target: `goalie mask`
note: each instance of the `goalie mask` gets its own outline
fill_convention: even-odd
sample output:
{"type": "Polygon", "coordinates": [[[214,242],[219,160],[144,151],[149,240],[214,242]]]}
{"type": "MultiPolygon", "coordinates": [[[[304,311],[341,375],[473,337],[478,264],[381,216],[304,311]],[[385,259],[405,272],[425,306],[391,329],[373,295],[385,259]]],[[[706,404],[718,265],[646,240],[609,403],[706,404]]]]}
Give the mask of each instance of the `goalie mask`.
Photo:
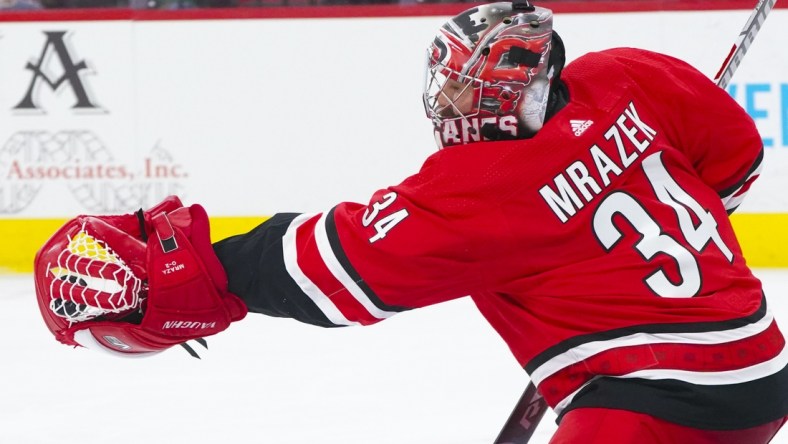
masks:
{"type": "Polygon", "coordinates": [[[495,3],[474,7],[449,20],[441,29],[428,49],[425,86],[423,100],[427,115],[433,122],[436,140],[439,147],[489,140],[530,138],[544,125],[551,83],[563,66],[563,46],[552,28],[552,11],[518,0],[512,3],[495,3]],[[558,46],[556,53],[551,57],[553,45],[558,46]]]}

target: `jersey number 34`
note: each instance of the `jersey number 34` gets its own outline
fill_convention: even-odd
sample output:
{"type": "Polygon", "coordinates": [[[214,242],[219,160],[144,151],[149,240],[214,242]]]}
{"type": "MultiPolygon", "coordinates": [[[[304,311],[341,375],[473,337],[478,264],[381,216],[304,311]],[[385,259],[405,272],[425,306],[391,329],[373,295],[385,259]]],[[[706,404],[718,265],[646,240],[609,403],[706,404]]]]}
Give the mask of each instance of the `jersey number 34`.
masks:
{"type": "Polygon", "coordinates": [[[643,280],[653,292],[662,297],[693,297],[700,291],[702,281],[698,263],[690,248],[699,254],[712,241],[729,261],[733,261],[734,255],[722,239],[717,229],[717,223],[713,215],[702,207],[696,200],[679,185],[666,169],[661,157],[662,153],[658,151],[642,161],[642,167],[659,201],[671,207],[677,215],[680,230],[685,242],[666,234],[657,221],[632,195],[622,191],[613,192],[606,197],[597,208],[593,218],[593,229],[598,239],[606,251],[611,251],[624,236],[613,222],[614,215],[620,214],[641,236],[633,246],[646,262],[660,254],[666,254],[673,258],[678,267],[679,277],[678,282],[671,281],[660,266],[643,280]]]}
{"type": "Polygon", "coordinates": [[[372,225],[375,230],[375,235],[369,238],[369,242],[373,243],[385,237],[387,233],[409,215],[408,211],[404,208],[384,216],[381,215],[381,212],[389,207],[396,199],[398,195],[394,192],[390,192],[382,196],[381,200],[373,203],[370,207],[368,207],[362,217],[362,225],[365,227],[372,225]]]}

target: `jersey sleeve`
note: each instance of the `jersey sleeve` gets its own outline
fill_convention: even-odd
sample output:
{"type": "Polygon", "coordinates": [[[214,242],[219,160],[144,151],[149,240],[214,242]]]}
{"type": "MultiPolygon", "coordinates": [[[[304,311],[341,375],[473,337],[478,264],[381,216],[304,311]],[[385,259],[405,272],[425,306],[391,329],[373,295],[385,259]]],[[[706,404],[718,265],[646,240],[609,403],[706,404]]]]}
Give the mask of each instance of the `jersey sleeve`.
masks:
{"type": "Polygon", "coordinates": [[[651,98],[658,104],[668,136],[673,144],[684,152],[703,181],[718,193],[729,213],[733,212],[742,202],[750,187],[760,174],[764,154],[762,139],[753,120],[741,106],[724,90],[716,85],[706,76],[683,61],[665,55],[646,53],[645,58],[653,60],[654,67],[637,71],[638,76],[649,75],[647,82],[671,82],[676,84],[677,88],[662,88],[667,96],[651,98]]]}
{"type": "Polygon", "coordinates": [[[230,291],[241,297],[252,312],[292,318],[308,323],[327,327],[374,324],[400,312],[457,298],[473,293],[483,286],[485,257],[493,253],[484,239],[490,235],[490,212],[484,209],[489,203],[462,174],[462,170],[450,165],[432,168],[428,165],[445,163],[428,161],[420,172],[398,185],[378,190],[367,204],[344,202],[322,213],[310,214],[284,213],[276,215],[248,233],[215,243],[214,248],[228,274],[230,291]]]}

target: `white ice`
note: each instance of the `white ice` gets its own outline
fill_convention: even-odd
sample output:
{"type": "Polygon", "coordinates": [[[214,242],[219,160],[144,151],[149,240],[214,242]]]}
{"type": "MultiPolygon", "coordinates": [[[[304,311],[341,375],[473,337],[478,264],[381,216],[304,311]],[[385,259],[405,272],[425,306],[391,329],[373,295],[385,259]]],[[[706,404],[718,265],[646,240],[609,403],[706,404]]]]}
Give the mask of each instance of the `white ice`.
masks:
{"type": "MultiPolygon", "coordinates": [[[[403,313],[375,326],[323,330],[288,320],[252,315],[209,341],[210,351],[199,361],[177,348],[148,359],[130,360],[114,358],[83,349],[74,349],[57,343],[43,324],[34,298],[32,279],[28,276],[0,276],[0,444],[51,444],[265,443],[378,444],[391,443],[468,444],[491,443],[529,379],[468,299],[403,313]]],[[[769,301],[784,331],[788,333],[788,270],[755,270],[764,282],[769,301]]],[[[553,415],[548,413],[531,442],[545,444],[556,427],[553,415]]],[[[783,430],[773,443],[788,444],[788,431],[783,430]]]]}

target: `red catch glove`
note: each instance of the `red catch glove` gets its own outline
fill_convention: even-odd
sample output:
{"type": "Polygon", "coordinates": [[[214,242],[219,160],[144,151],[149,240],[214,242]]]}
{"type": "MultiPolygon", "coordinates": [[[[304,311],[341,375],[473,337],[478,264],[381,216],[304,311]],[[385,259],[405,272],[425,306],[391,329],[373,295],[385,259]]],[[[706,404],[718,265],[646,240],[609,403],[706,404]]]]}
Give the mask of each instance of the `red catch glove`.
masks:
{"type": "Polygon", "coordinates": [[[200,205],[183,207],[179,199],[173,195],[149,210],[123,216],[80,216],[68,222],[49,239],[36,255],[34,266],[35,287],[40,310],[47,326],[59,341],[65,344],[105,350],[129,356],[138,356],[160,351],[175,345],[221,332],[233,322],[241,319],[248,313],[245,304],[236,296],[229,293],[226,273],[213,251],[207,214],[200,205]]]}

